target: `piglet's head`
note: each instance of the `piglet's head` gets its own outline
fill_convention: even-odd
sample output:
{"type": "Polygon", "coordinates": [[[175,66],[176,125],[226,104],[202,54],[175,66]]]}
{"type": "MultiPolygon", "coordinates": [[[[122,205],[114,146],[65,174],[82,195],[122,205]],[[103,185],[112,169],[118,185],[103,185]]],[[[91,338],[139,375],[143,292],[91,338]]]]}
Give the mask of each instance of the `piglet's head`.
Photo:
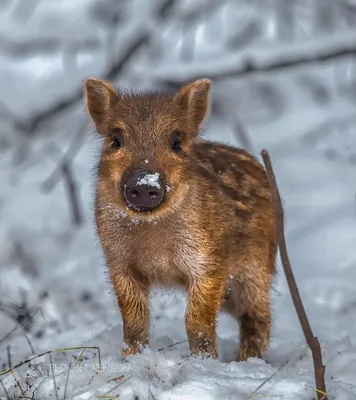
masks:
{"type": "Polygon", "coordinates": [[[170,94],[155,92],[130,92],[117,90],[107,81],[96,79],[87,79],[85,83],[85,94],[87,109],[99,134],[103,135],[104,139],[99,174],[99,186],[111,203],[121,208],[122,212],[137,218],[149,218],[168,212],[183,200],[189,189],[188,183],[192,162],[191,147],[199,132],[199,127],[209,112],[209,98],[210,80],[206,79],[197,80],[184,86],[176,93],[170,94]]]}

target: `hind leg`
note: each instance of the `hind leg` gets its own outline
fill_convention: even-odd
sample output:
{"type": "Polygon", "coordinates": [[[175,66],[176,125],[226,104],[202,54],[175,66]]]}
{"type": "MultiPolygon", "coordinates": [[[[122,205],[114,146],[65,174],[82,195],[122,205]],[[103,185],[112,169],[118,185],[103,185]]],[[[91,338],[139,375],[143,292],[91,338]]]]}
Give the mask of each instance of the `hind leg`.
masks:
{"type": "Polygon", "coordinates": [[[263,358],[265,352],[269,344],[270,338],[271,320],[269,296],[269,290],[271,278],[268,274],[257,274],[253,276],[239,274],[230,280],[228,287],[225,307],[229,313],[237,318],[240,326],[240,350],[237,359],[239,361],[247,360],[250,357],[256,357],[263,358]]]}
{"type": "Polygon", "coordinates": [[[250,357],[254,357],[263,358],[264,354],[268,347],[270,339],[271,319],[269,308],[264,306],[261,308],[256,309],[244,314],[240,318],[240,349],[238,359],[240,361],[246,360],[250,357]]]}

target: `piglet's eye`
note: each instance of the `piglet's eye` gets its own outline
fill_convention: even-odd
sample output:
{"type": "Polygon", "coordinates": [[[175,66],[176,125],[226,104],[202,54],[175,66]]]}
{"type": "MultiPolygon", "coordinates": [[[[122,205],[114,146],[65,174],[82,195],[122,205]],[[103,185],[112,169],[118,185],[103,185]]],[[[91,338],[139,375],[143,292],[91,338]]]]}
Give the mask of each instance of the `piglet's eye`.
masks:
{"type": "Polygon", "coordinates": [[[171,149],[175,152],[178,152],[182,150],[182,133],[175,131],[171,134],[170,145],[171,149]]]}
{"type": "Polygon", "coordinates": [[[111,144],[113,148],[117,149],[121,147],[121,140],[120,138],[116,136],[112,136],[112,142],[111,144]]]}
{"type": "Polygon", "coordinates": [[[111,147],[116,150],[122,147],[123,143],[122,131],[119,129],[118,129],[112,134],[111,139],[111,147]]]}

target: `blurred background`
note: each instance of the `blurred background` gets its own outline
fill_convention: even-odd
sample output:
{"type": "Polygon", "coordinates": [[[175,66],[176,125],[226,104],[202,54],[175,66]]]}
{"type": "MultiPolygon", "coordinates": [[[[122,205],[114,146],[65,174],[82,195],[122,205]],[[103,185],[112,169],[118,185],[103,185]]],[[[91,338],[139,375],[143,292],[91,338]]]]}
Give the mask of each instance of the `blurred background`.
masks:
{"type": "MultiPolygon", "coordinates": [[[[269,151],[284,201],[288,247],[293,268],[313,327],[322,340],[333,341],[348,336],[355,341],[356,299],[356,241],[356,0],[218,0],[1,0],[0,5],[0,361],[1,369],[34,353],[61,346],[77,345],[94,337],[105,329],[121,326],[121,318],[115,303],[96,236],[92,208],[95,178],[92,170],[101,144],[86,113],[82,96],[84,79],[89,76],[107,79],[121,87],[174,89],[193,79],[207,77],[212,79],[212,113],[205,125],[205,137],[245,148],[258,157],[263,147],[269,151]]],[[[272,296],[276,323],[270,357],[276,361],[287,356],[290,343],[303,341],[281,268],[272,296]]],[[[184,339],[183,321],[177,334],[168,321],[183,318],[182,300],[178,295],[155,302],[155,326],[172,340],[184,339]]],[[[221,341],[234,335],[234,328],[220,330],[221,341]]]]}

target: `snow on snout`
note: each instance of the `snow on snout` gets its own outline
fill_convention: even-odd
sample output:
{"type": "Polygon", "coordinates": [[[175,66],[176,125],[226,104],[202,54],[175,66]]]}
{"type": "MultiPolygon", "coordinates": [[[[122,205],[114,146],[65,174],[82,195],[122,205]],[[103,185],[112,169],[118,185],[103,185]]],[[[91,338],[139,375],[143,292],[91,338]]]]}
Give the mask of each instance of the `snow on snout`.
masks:
{"type": "Polygon", "coordinates": [[[147,185],[158,188],[159,190],[161,187],[159,181],[160,176],[158,172],[157,173],[151,174],[147,174],[143,177],[138,180],[137,183],[139,185],[147,185]]]}

